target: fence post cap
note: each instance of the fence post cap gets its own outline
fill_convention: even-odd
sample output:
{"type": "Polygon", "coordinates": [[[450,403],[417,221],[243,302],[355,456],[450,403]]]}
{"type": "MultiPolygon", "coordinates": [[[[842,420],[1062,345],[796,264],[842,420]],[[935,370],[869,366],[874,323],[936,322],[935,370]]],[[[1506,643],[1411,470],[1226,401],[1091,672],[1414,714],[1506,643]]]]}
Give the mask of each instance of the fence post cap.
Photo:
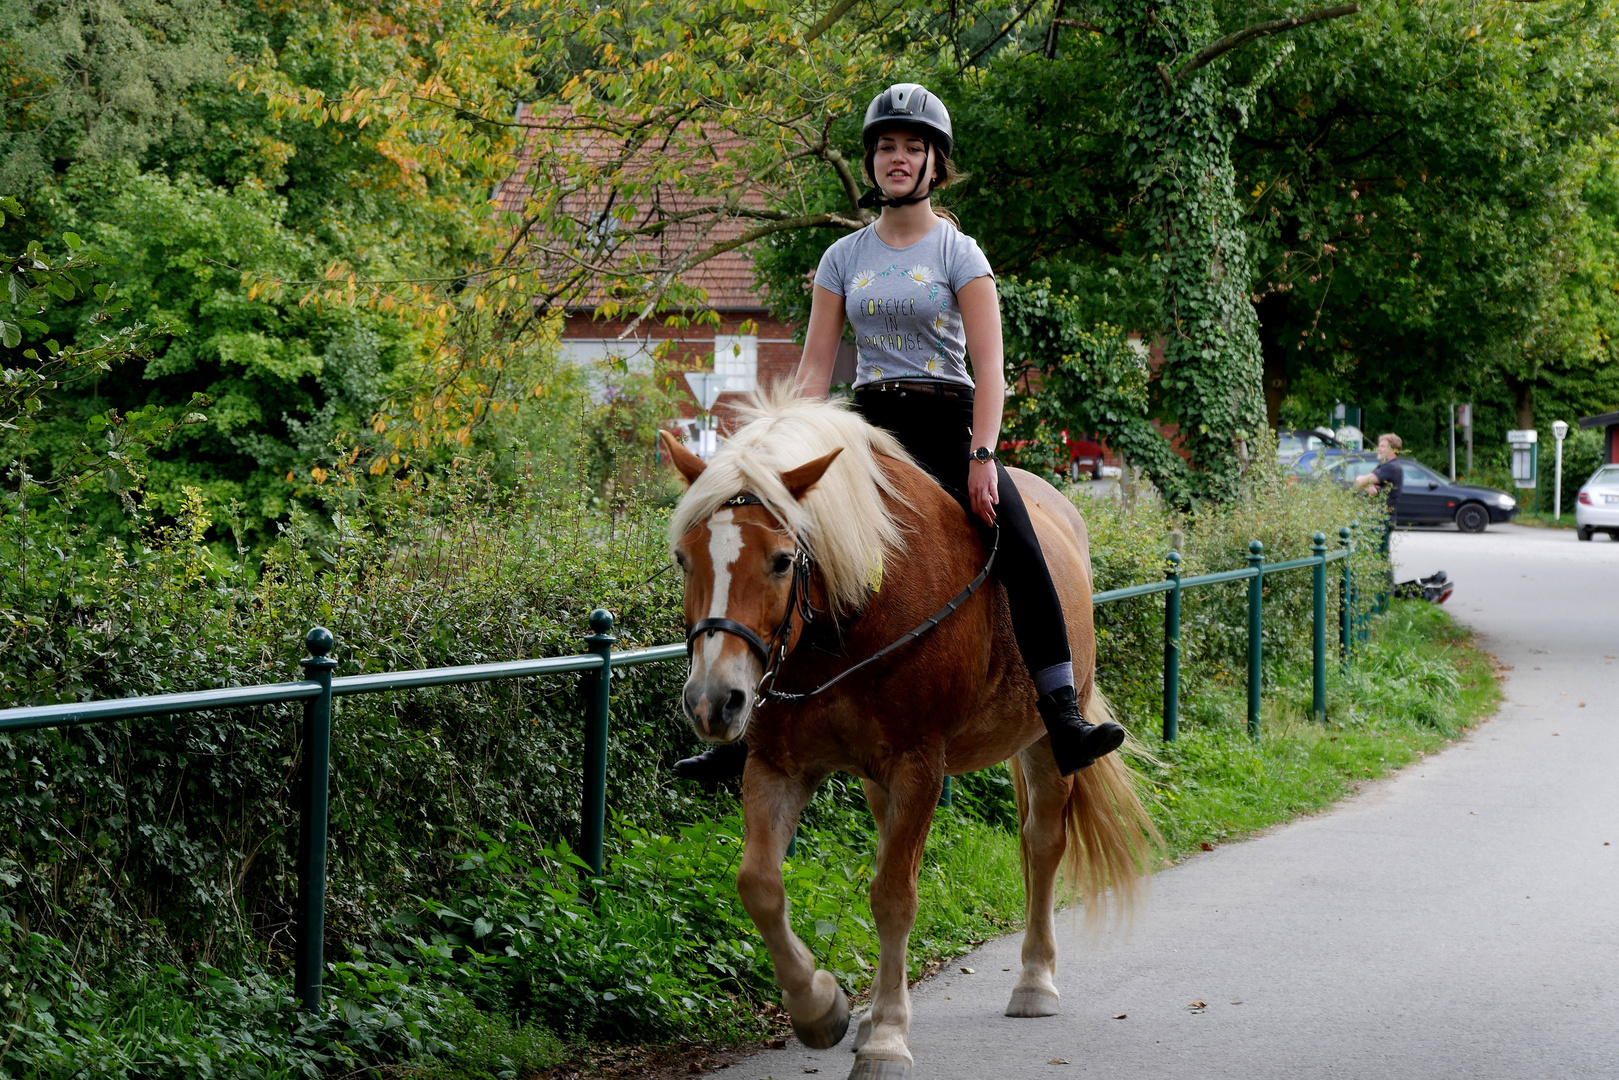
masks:
{"type": "Polygon", "coordinates": [[[1248,548],[1250,557],[1255,557],[1260,556],[1263,552],[1263,543],[1257,539],[1251,540],[1248,548]]]}
{"type": "Polygon", "coordinates": [[[610,612],[602,608],[596,608],[590,614],[588,620],[592,633],[598,635],[605,635],[612,632],[614,625],[614,619],[610,612]]]}
{"type": "Polygon", "coordinates": [[[1313,534],[1312,541],[1313,545],[1317,547],[1324,547],[1327,539],[1324,533],[1318,531],[1313,534]]]}
{"type": "Polygon", "coordinates": [[[1351,531],[1348,526],[1341,526],[1338,533],[1341,542],[1346,542],[1350,539],[1351,531]]]}
{"type": "Polygon", "coordinates": [[[320,626],[315,626],[308,631],[304,638],[304,643],[309,655],[317,659],[325,657],[335,645],[334,635],[327,628],[320,626]]]}
{"type": "Polygon", "coordinates": [[[1182,558],[1179,552],[1171,549],[1166,555],[1166,560],[1172,568],[1178,568],[1182,562],[1182,558]]]}

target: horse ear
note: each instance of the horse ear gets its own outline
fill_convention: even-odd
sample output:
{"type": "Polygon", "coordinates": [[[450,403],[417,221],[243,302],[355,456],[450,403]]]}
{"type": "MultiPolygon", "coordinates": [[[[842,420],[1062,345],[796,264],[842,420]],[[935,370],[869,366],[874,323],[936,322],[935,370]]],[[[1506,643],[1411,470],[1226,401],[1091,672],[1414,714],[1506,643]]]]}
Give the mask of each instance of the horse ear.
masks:
{"type": "Polygon", "coordinates": [[[822,477],[844,448],[840,447],[826,455],[782,473],[781,478],[784,484],[796,500],[801,499],[822,477]]]}
{"type": "Polygon", "coordinates": [[[687,486],[694,482],[706,468],[706,463],[689,449],[668,430],[660,429],[658,433],[669,455],[674,468],[678,471],[687,486]]]}

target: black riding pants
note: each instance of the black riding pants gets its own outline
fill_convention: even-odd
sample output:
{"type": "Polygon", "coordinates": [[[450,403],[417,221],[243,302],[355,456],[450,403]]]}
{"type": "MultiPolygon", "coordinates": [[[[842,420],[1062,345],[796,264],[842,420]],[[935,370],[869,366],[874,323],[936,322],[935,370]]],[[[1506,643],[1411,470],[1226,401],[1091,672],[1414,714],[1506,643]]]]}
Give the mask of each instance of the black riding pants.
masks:
{"type": "MultiPolygon", "coordinates": [[[[1018,649],[1042,692],[1072,682],[1071,670],[1063,677],[1058,674],[1072,659],[1060,602],[1025,504],[1006,470],[997,463],[999,500],[996,510],[1001,534],[993,573],[1006,590],[1018,649]]],[[[869,422],[892,433],[922,468],[929,472],[967,511],[970,519],[981,529],[988,528],[971,508],[967,488],[972,447],[973,393],[965,387],[947,397],[903,391],[856,390],[854,408],[869,422]]]]}

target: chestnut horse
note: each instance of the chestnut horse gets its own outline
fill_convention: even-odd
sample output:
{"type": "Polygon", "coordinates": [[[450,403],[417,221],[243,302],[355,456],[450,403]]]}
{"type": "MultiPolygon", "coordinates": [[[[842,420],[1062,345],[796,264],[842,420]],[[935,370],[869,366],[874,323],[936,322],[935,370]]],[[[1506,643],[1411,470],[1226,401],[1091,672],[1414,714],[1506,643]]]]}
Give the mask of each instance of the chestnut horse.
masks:
{"type": "MultiPolygon", "coordinates": [[[[811,1048],[831,1048],[847,1033],[851,1010],[845,992],[791,930],[780,866],[802,810],[822,780],[838,769],[859,777],[880,833],[870,900],[881,946],[869,1011],[860,1023],[852,1078],[906,1078],[911,1066],[906,950],[917,909],[916,883],[923,847],[946,777],[1012,760],[1026,891],[1026,938],[1007,1016],[1056,1015],[1055,881],[1060,866],[1092,918],[1103,912],[1108,890],[1129,906],[1137,900],[1157,833],[1134,792],[1130,768],[1114,753],[1067,779],[1057,772],[1035,704],[1036,692],[1015,644],[1004,595],[997,586],[979,589],[928,633],[815,695],[792,701],[883,649],[937,613],[982,570],[990,551],[958,503],[912,462],[893,438],[842,407],[775,392],[753,399],[746,424],[707,465],[665,432],[665,445],[688,488],[673,517],[670,542],[685,576],[684,613],[694,633],[683,705],[698,736],[714,744],[746,738],[750,751],[742,784],[745,844],[737,881],[741,899],[767,945],[795,1032],[811,1048]]],[[[1054,488],[1027,473],[1014,470],[1063,603],[1081,700],[1093,722],[1107,715],[1094,683],[1095,649],[1087,536],[1080,514],[1054,488]]]]}

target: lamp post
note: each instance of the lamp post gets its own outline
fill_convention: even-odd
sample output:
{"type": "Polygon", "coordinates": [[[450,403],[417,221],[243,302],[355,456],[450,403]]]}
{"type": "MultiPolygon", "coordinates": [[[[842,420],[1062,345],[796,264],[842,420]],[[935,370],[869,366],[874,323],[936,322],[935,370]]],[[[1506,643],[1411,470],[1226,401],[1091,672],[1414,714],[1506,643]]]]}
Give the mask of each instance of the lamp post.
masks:
{"type": "Polygon", "coordinates": [[[1553,423],[1552,428],[1556,442],[1554,488],[1554,520],[1560,523],[1561,511],[1561,488],[1563,443],[1570,426],[1564,421],[1558,420],[1553,423]]]}

